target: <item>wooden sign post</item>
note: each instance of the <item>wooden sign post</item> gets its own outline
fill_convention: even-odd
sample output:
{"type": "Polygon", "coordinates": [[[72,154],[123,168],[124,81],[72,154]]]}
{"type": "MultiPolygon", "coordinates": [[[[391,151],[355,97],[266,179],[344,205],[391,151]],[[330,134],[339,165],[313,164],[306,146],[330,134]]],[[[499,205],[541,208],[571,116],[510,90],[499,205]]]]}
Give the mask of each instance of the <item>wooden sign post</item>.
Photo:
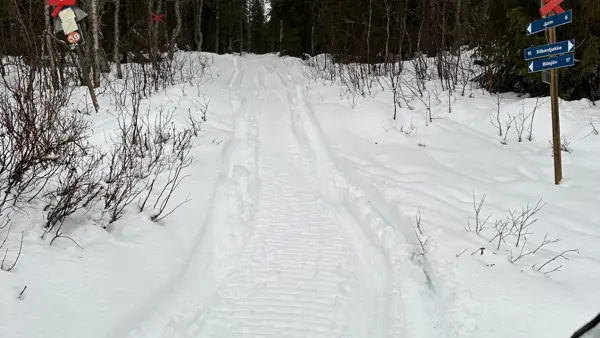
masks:
{"type": "Polygon", "coordinates": [[[562,181],[563,175],[562,169],[561,146],[558,88],[558,68],[569,67],[574,65],[574,54],[575,40],[570,40],[557,42],[555,27],[570,23],[572,22],[572,10],[566,11],[559,5],[565,0],[540,0],[541,7],[539,11],[542,19],[530,23],[526,28],[528,36],[543,31],[547,33],[548,45],[532,47],[525,50],[525,60],[532,60],[528,62],[528,69],[530,73],[549,70],[550,74],[550,86],[552,123],[554,172],[555,184],[558,185],[562,181]],[[548,58],[541,59],[543,56],[548,58]]]}

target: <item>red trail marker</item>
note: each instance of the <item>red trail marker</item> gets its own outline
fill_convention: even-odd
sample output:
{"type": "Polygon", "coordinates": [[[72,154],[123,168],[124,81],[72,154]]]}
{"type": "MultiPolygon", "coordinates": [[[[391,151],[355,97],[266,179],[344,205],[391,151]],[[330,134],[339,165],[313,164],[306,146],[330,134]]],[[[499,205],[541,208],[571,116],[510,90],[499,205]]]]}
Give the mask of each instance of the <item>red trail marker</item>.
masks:
{"type": "Polygon", "coordinates": [[[165,22],[163,19],[165,16],[165,14],[158,15],[154,13],[152,13],[152,17],[151,21],[153,22],[158,21],[162,23],[166,23],[165,22]]]}
{"type": "Polygon", "coordinates": [[[66,6],[75,6],[76,4],[76,0],[47,0],[47,4],[51,6],[56,6],[54,10],[51,14],[52,18],[58,16],[59,12],[66,6]]]}
{"type": "Polygon", "coordinates": [[[561,14],[564,13],[564,9],[559,5],[565,0],[543,0],[545,4],[543,7],[541,7],[539,11],[542,17],[546,16],[546,15],[552,11],[553,11],[557,14],[561,14]]]}

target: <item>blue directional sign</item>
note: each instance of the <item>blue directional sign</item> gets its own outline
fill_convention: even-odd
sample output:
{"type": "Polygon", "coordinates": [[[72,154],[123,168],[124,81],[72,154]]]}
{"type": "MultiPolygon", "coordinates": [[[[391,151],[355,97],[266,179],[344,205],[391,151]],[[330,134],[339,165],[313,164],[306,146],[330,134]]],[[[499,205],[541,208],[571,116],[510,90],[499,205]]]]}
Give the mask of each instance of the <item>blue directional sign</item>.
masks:
{"type": "Polygon", "coordinates": [[[550,16],[530,23],[527,27],[527,31],[528,35],[531,35],[545,30],[551,28],[567,24],[572,22],[572,10],[568,10],[561,14],[550,16]]]}
{"type": "Polygon", "coordinates": [[[529,73],[539,72],[540,71],[565,67],[569,67],[574,65],[574,53],[568,53],[562,55],[544,59],[540,59],[528,62],[528,67],[529,73]]]}
{"type": "Polygon", "coordinates": [[[533,47],[525,49],[525,53],[524,54],[525,60],[529,60],[561,54],[572,52],[575,46],[575,40],[571,39],[551,44],[540,46],[533,47]]]}

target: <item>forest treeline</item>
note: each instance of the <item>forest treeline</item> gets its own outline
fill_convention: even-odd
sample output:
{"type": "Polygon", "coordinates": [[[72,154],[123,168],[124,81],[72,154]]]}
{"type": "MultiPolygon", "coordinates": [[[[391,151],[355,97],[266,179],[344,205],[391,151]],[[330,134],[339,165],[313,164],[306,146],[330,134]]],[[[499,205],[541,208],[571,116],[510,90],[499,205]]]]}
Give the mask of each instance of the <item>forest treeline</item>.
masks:
{"type": "MultiPolygon", "coordinates": [[[[77,5],[91,15],[83,23],[86,51],[95,79],[122,62],[142,62],[173,54],[177,50],[205,51],[217,53],[247,52],[252,53],[279,52],[286,55],[299,56],[330,53],[340,62],[383,63],[409,59],[422,53],[433,57],[445,53],[456,53],[463,45],[475,50],[478,63],[484,66],[485,73],[476,80],[490,91],[516,91],[538,95],[547,93],[549,87],[541,81],[540,73],[528,74],[522,49],[547,42],[544,34],[527,36],[525,28],[528,22],[539,18],[539,0],[272,0],[268,5],[262,0],[79,0],[77,5]],[[165,23],[151,20],[153,13],[165,16],[165,23]]],[[[53,34],[50,10],[41,0],[1,0],[0,8],[0,55],[45,55],[51,67],[59,68],[69,52],[62,36],[53,34]]],[[[561,72],[561,96],[566,99],[589,98],[596,101],[600,95],[600,0],[565,0],[561,6],[574,12],[574,23],[557,28],[558,39],[576,39],[576,66],[561,72]]]]}

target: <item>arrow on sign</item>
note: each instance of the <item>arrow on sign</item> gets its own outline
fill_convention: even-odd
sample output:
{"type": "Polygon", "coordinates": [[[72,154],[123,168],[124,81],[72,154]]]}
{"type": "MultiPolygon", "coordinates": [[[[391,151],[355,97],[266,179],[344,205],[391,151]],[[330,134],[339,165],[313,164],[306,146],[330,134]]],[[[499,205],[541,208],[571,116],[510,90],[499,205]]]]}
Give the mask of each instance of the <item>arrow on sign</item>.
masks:
{"type": "Polygon", "coordinates": [[[573,51],[575,44],[575,40],[573,39],[571,40],[567,40],[551,44],[540,46],[533,47],[525,49],[525,60],[529,60],[561,54],[571,52],[573,51]]]}
{"type": "Polygon", "coordinates": [[[528,36],[545,30],[551,28],[567,24],[572,22],[572,9],[561,14],[554,15],[543,19],[532,22],[527,26],[527,30],[528,36]]]}
{"type": "Polygon", "coordinates": [[[562,55],[558,56],[544,59],[540,59],[529,62],[528,67],[529,73],[539,72],[540,71],[560,68],[574,66],[574,53],[569,53],[562,55]]]}

